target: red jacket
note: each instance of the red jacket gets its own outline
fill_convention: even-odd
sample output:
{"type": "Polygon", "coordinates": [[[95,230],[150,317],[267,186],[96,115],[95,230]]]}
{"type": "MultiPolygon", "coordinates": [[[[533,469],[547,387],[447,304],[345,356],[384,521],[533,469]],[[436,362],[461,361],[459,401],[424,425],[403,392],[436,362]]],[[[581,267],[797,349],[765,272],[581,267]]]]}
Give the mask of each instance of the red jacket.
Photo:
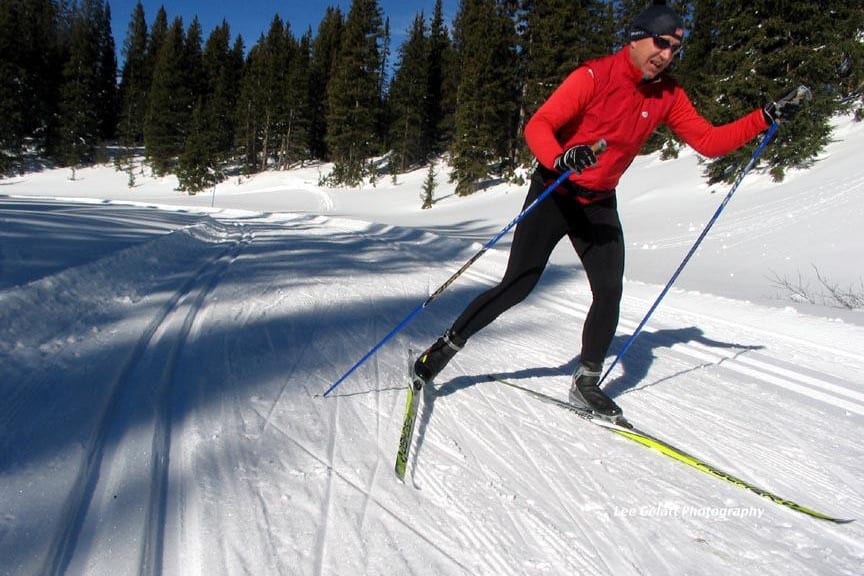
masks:
{"type": "Polygon", "coordinates": [[[630,61],[627,46],[616,53],[588,62],[571,73],[531,118],[525,128],[525,137],[529,148],[543,166],[553,169],[555,159],[568,147],[578,144],[592,144],[601,139],[606,139],[608,149],[598,156],[597,164],[578,174],[571,175],[569,180],[592,191],[612,191],[645,142],[659,124],[664,123],[700,154],[711,157],[725,154],[739,148],[768,127],[759,109],[735,121],[716,128],[696,111],[685,92],[674,80],[662,75],[654,81],[644,82],[641,71],[630,61]]]}

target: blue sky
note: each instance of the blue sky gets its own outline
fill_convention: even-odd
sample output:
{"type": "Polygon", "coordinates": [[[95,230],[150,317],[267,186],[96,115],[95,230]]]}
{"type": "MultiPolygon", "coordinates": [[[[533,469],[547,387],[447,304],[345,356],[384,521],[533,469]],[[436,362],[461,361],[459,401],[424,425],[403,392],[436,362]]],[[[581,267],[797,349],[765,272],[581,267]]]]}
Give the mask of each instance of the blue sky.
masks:
{"type": "MultiPolygon", "coordinates": [[[[244,0],[240,1],[216,0],[182,0],[170,2],[155,0],[142,0],[148,27],[152,24],[159,7],[164,5],[170,21],[180,15],[187,27],[196,14],[202,26],[204,40],[223,19],[229,23],[233,37],[242,34],[247,51],[256,42],[261,34],[266,32],[273,17],[277,13],[290,23],[295,35],[300,35],[311,25],[314,34],[327,6],[339,6],[346,15],[351,5],[351,0],[244,0]]],[[[398,49],[413,18],[421,10],[431,16],[436,0],[379,0],[385,16],[390,18],[393,54],[398,49]]],[[[112,13],[112,27],[119,58],[126,35],[132,12],[138,0],[109,0],[112,13]]],[[[458,10],[459,0],[443,0],[445,19],[450,23],[458,10]]]]}

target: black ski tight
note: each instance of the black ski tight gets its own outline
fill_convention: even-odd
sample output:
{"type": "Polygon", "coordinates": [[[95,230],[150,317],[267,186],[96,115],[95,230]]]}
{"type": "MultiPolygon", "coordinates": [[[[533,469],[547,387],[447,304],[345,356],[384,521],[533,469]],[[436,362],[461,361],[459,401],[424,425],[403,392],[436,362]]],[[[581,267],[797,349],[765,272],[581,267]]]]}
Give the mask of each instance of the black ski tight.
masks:
{"type": "MultiPolygon", "coordinates": [[[[591,287],[593,299],[583,327],[581,360],[602,364],[617,327],[624,269],[624,242],[615,199],[612,197],[584,206],[571,196],[563,195],[555,191],[516,226],[506,271],[500,283],[475,298],[453,324],[452,330],[461,337],[467,339],[496,319],[501,314],[527,297],[537,283],[554,248],[564,236],[568,236],[581,260],[591,287]]],[[[525,203],[525,207],[543,192],[547,185],[540,174],[535,172],[525,203]]]]}

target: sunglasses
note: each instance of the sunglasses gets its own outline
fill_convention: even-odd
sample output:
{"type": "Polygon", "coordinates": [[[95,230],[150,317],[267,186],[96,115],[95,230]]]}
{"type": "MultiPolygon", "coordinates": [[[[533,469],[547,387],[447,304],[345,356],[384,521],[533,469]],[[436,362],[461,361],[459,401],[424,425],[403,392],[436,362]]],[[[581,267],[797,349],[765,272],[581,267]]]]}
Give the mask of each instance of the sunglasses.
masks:
{"type": "Polygon", "coordinates": [[[682,48],[682,42],[674,43],[674,44],[669,40],[661,36],[657,35],[652,35],[653,42],[655,47],[659,50],[663,50],[670,49],[673,55],[677,54],[682,48]]]}

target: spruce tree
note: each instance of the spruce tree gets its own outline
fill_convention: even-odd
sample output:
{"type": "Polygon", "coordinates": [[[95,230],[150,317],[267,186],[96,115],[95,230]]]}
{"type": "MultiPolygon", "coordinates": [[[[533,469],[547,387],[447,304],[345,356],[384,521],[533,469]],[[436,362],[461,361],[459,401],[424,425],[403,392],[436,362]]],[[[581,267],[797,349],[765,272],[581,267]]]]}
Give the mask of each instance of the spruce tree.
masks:
{"type": "Polygon", "coordinates": [[[117,83],[117,64],[115,44],[111,27],[111,18],[110,3],[100,1],[94,3],[94,12],[91,16],[95,29],[98,51],[96,80],[97,84],[93,97],[99,110],[99,132],[101,140],[109,140],[115,138],[117,134],[120,101],[117,83]]]}
{"type": "Polygon", "coordinates": [[[192,104],[205,94],[206,88],[206,80],[203,62],[202,37],[202,30],[198,17],[194,16],[185,34],[183,65],[185,69],[184,82],[190,98],[190,111],[189,122],[192,122],[191,113],[193,109],[192,104]]]}
{"type": "Polygon", "coordinates": [[[353,0],[346,22],[340,49],[328,90],[328,99],[326,143],[335,165],[331,179],[336,184],[357,185],[369,172],[368,161],[373,154],[379,151],[378,131],[382,107],[380,97],[382,54],[384,39],[384,30],[382,16],[377,0],[353,0]]]}
{"type": "Polygon", "coordinates": [[[124,64],[121,76],[120,90],[121,108],[119,128],[121,144],[128,147],[143,144],[143,120],[146,110],[150,79],[149,71],[147,67],[147,43],[148,35],[144,9],[142,4],[139,0],[134,9],[131,17],[123,47],[124,64]]]}
{"type": "Polygon", "coordinates": [[[148,109],[145,117],[144,132],[146,155],[155,173],[162,175],[170,171],[176,163],[177,156],[182,152],[191,115],[192,96],[185,81],[184,73],[185,57],[185,38],[182,19],[178,17],[174,21],[161,45],[155,65],[148,101],[148,109]]]}
{"type": "Polygon", "coordinates": [[[68,58],[63,69],[63,83],[61,88],[60,105],[59,159],[66,165],[75,168],[82,164],[94,161],[101,138],[100,93],[102,78],[100,67],[102,58],[98,24],[101,19],[102,6],[100,0],[86,0],[72,11],[68,58]]]}
{"type": "Polygon", "coordinates": [[[204,98],[204,128],[207,132],[211,151],[219,163],[229,157],[234,144],[235,118],[238,87],[242,78],[243,56],[242,40],[238,39],[239,47],[231,48],[230,28],[227,22],[223,20],[222,24],[213,30],[207,40],[202,57],[205,83],[204,98]]]}
{"type": "Polygon", "coordinates": [[[153,23],[150,28],[150,32],[147,43],[145,77],[152,79],[155,69],[157,60],[163,44],[168,36],[169,30],[168,16],[164,6],[160,6],[153,23]]]}
{"type": "MultiPolygon", "coordinates": [[[[606,31],[606,16],[605,5],[601,2],[593,0],[574,2],[570,0],[524,0],[522,4],[520,45],[522,57],[522,109],[520,113],[520,134],[525,124],[552,92],[577,66],[592,58],[607,55],[610,51],[611,40],[606,31]]],[[[527,164],[530,158],[527,147],[522,147],[522,163],[527,164]]]]}
{"type": "Polygon", "coordinates": [[[505,7],[494,0],[462,0],[454,26],[454,45],[458,59],[459,83],[454,121],[455,131],[452,151],[453,179],[457,182],[456,193],[462,195],[473,193],[483,181],[512,167],[518,109],[518,96],[516,45],[514,24],[506,13],[505,7]]]}
{"type": "Polygon", "coordinates": [[[51,0],[7,0],[0,3],[0,113],[0,171],[21,166],[25,143],[29,140],[39,152],[49,151],[57,132],[56,127],[60,86],[63,79],[63,67],[67,50],[61,45],[60,18],[57,7],[51,0]]]}
{"type": "Polygon", "coordinates": [[[428,41],[428,55],[427,122],[425,139],[430,142],[432,152],[439,153],[445,148],[445,142],[452,133],[452,121],[455,104],[455,74],[449,73],[452,69],[454,60],[451,41],[444,21],[442,0],[436,0],[430,25],[428,41]]]}
{"type": "Polygon", "coordinates": [[[389,141],[392,151],[391,161],[395,172],[405,172],[408,167],[424,162],[432,151],[433,141],[429,129],[433,122],[431,118],[429,68],[429,47],[424,17],[422,12],[415,17],[407,39],[401,47],[398,67],[390,87],[389,102],[391,121],[389,141]]]}
{"type": "Polygon", "coordinates": [[[286,129],[283,135],[282,154],[283,158],[282,167],[287,168],[289,164],[299,161],[303,161],[311,157],[310,131],[311,124],[312,106],[310,87],[311,79],[311,46],[312,42],[311,29],[303,35],[292,51],[286,82],[285,99],[286,129]]]}
{"type": "Polygon", "coordinates": [[[437,187],[435,167],[434,162],[430,162],[424,182],[423,187],[422,199],[423,201],[421,209],[429,209],[433,206],[434,200],[434,193],[437,187]]]}
{"type": "Polygon", "coordinates": [[[14,2],[0,2],[0,75],[4,80],[0,85],[0,173],[4,173],[20,161],[26,135],[25,124],[25,85],[27,73],[16,36],[20,26],[19,12],[14,2]]]}
{"type": "Polygon", "coordinates": [[[320,23],[311,48],[310,92],[311,114],[309,132],[309,143],[312,157],[322,160],[330,160],[330,155],[326,144],[327,124],[327,118],[329,86],[340,50],[344,24],[343,15],[337,7],[328,7],[320,23]]]}
{"type": "Polygon", "coordinates": [[[238,106],[238,120],[242,135],[246,157],[246,172],[250,173],[266,169],[269,160],[278,151],[281,137],[285,130],[285,99],[287,70],[290,59],[290,35],[280,17],[275,16],[266,36],[262,36],[249,53],[238,106]]]}
{"type": "MultiPolygon", "coordinates": [[[[773,143],[762,155],[761,163],[769,167],[773,176],[780,180],[788,167],[808,165],[829,140],[830,132],[829,118],[839,107],[838,92],[842,91],[841,65],[850,45],[844,36],[860,26],[854,10],[848,10],[844,2],[832,1],[817,4],[806,2],[789,2],[779,6],[774,2],[755,0],[748,2],[718,0],[710,2],[697,2],[695,6],[692,39],[683,53],[682,74],[689,83],[691,95],[701,112],[716,124],[730,121],[781,96],[801,83],[813,88],[815,99],[800,115],[780,129],[773,143]]],[[[748,146],[736,152],[712,161],[706,170],[711,181],[732,180],[738,167],[746,163],[752,151],[748,146]]]]}
{"type": "Polygon", "coordinates": [[[193,112],[189,133],[179,160],[177,171],[179,189],[194,194],[203,190],[217,182],[215,157],[211,143],[203,98],[199,98],[193,112]]]}

